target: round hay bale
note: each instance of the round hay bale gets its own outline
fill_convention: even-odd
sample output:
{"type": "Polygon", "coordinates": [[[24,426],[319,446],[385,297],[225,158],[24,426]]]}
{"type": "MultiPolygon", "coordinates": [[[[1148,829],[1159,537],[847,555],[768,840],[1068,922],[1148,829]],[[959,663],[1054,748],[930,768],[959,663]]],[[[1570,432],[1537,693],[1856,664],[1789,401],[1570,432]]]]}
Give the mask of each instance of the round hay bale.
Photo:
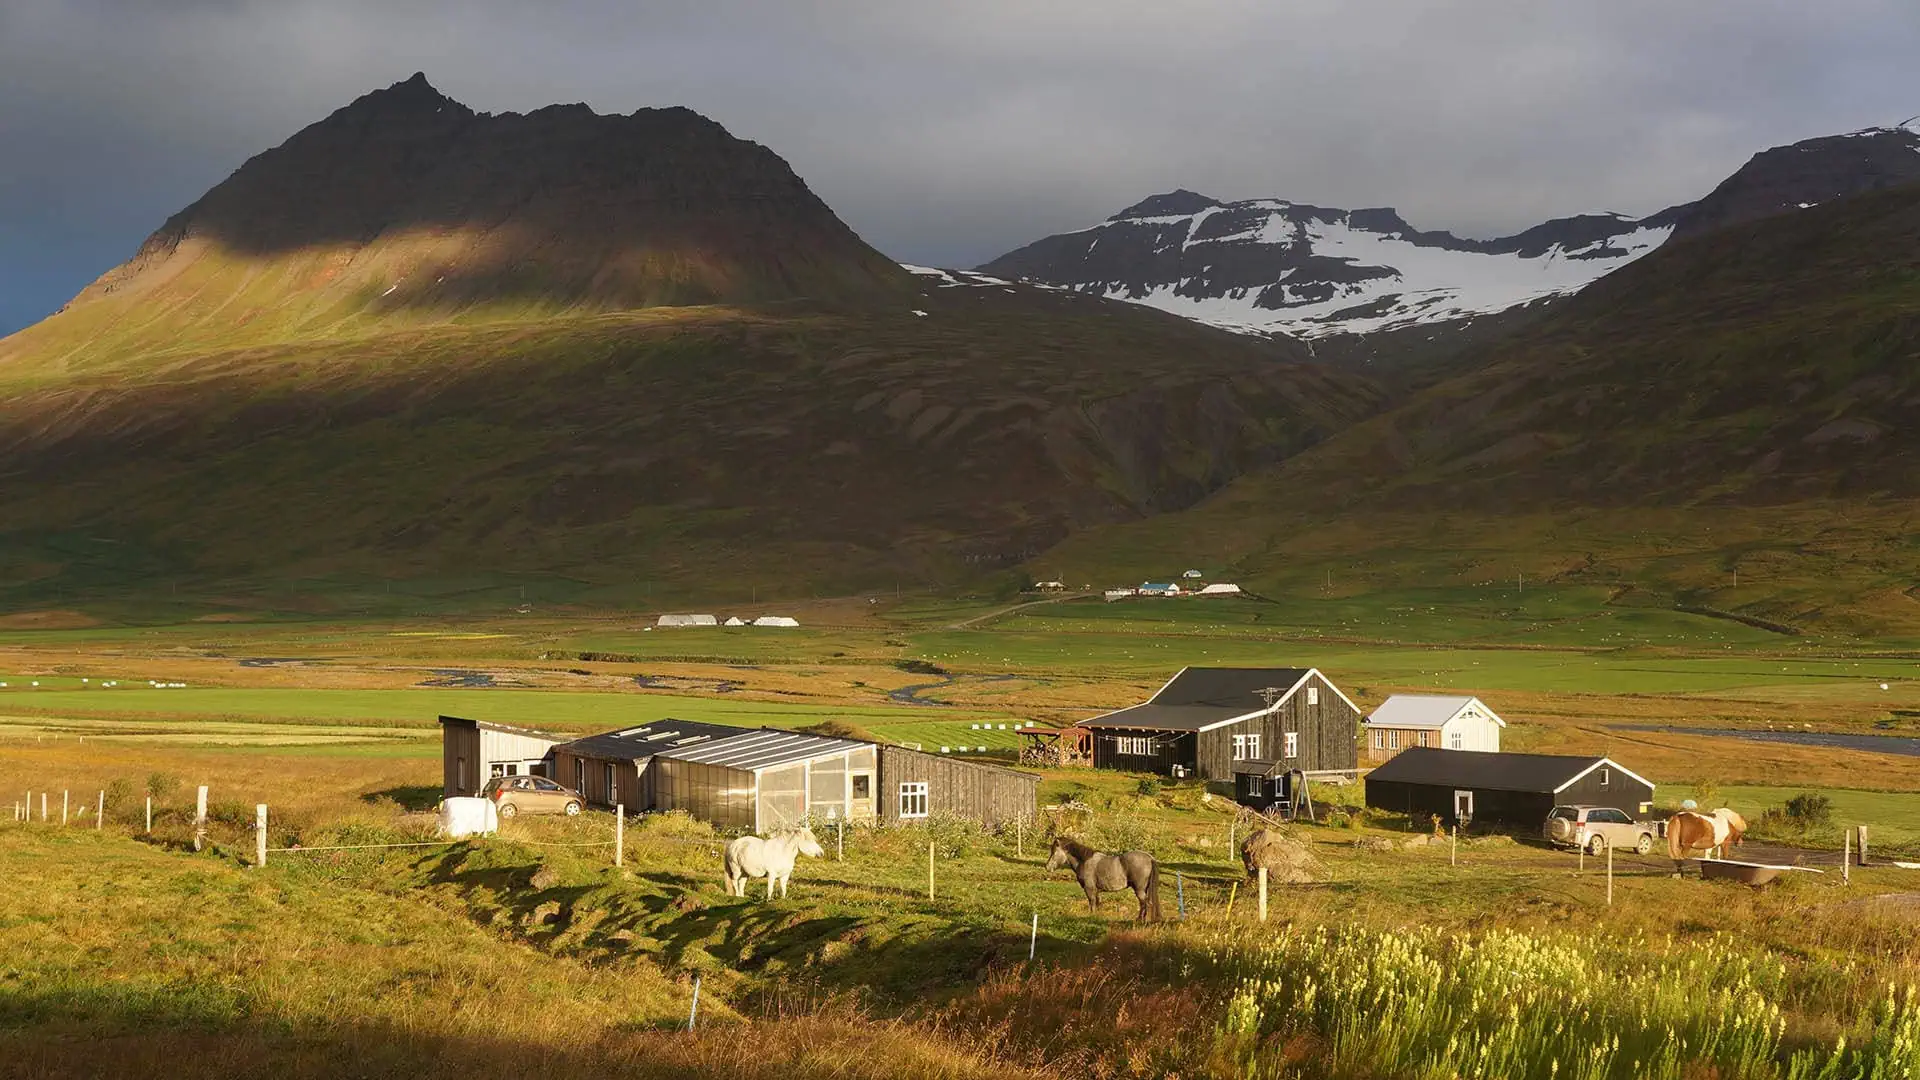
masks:
{"type": "Polygon", "coordinates": [[[1241,845],[1242,860],[1249,878],[1256,877],[1259,869],[1265,866],[1269,882],[1279,884],[1306,884],[1318,880],[1321,868],[1308,843],[1275,829],[1264,828],[1254,832],[1241,845]]]}

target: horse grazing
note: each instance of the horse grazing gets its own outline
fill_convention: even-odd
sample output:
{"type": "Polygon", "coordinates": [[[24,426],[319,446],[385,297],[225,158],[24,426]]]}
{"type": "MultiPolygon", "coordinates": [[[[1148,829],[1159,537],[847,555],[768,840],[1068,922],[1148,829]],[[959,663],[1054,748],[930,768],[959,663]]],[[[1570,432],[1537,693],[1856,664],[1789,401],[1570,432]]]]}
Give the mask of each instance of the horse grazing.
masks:
{"type": "Polygon", "coordinates": [[[1094,912],[1099,912],[1099,892],[1131,889],[1140,902],[1136,921],[1157,921],[1163,918],[1157,891],[1157,864],[1149,853],[1137,850],[1115,853],[1099,852],[1071,838],[1055,837],[1045,869],[1050,873],[1066,866],[1072,869],[1094,912]]]}
{"type": "Polygon", "coordinates": [[[788,884],[797,855],[820,858],[825,854],[808,826],[803,825],[797,828],[778,831],[765,838],[750,836],[738,838],[727,845],[724,855],[725,886],[729,895],[745,897],[748,879],[764,876],[767,880],[766,899],[771,899],[777,882],[782,899],[786,897],[788,884]]]}
{"type": "Polygon", "coordinates": [[[1747,824],[1739,814],[1727,808],[1720,808],[1709,814],[1686,811],[1678,812],[1669,819],[1667,834],[1669,853],[1675,863],[1677,873],[1683,860],[1719,853],[1724,848],[1742,843],[1747,824]]]}

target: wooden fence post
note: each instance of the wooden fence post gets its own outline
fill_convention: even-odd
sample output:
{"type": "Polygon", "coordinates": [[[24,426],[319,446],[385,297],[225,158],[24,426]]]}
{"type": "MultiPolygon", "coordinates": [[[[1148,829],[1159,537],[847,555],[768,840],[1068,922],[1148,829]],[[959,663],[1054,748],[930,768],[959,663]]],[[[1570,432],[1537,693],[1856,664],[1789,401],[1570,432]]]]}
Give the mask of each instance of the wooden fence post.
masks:
{"type": "Polygon", "coordinates": [[[1016,817],[1016,858],[1023,857],[1023,843],[1024,817],[1016,817]]]}
{"type": "Polygon", "coordinates": [[[1450,846],[1450,865],[1457,866],[1457,825],[1450,828],[1449,832],[1450,846]]]}
{"type": "Polygon", "coordinates": [[[1843,885],[1850,884],[1850,871],[1853,858],[1852,844],[1853,836],[1852,830],[1843,830],[1843,861],[1842,865],[1843,885]]]}
{"type": "Polygon", "coordinates": [[[104,790],[100,790],[98,797],[96,811],[96,831],[101,830],[104,819],[104,790]]]}
{"type": "Polygon", "coordinates": [[[145,800],[145,832],[150,835],[152,831],[152,797],[149,793],[145,800]]]}
{"type": "Polygon", "coordinates": [[[623,865],[624,845],[624,813],[623,804],[616,803],[615,810],[616,819],[615,824],[614,859],[614,864],[617,868],[623,865]]]}
{"type": "Polygon", "coordinates": [[[1183,877],[1180,872],[1176,872],[1177,900],[1177,906],[1179,919],[1183,921],[1185,916],[1184,893],[1184,888],[1183,877]]]}
{"type": "Polygon", "coordinates": [[[1238,880],[1234,880],[1231,884],[1229,900],[1226,913],[1230,921],[1235,901],[1237,897],[1238,880]]]}
{"type": "Polygon", "coordinates": [[[1037,945],[1037,932],[1038,914],[1036,909],[1032,916],[1032,922],[1030,934],[1029,962],[1034,961],[1037,945]]]}
{"type": "Polygon", "coordinates": [[[1613,905],[1613,860],[1614,844],[1609,843],[1606,845],[1607,859],[1606,870],[1607,876],[1606,887],[1606,900],[1608,907],[1613,905]]]}
{"type": "Polygon", "coordinates": [[[935,897],[935,842],[930,841],[928,851],[928,895],[931,902],[935,897]]]}
{"type": "Polygon", "coordinates": [[[266,804],[256,804],[256,868],[265,867],[267,859],[267,840],[268,808],[266,804]]]}
{"type": "Polygon", "coordinates": [[[1869,832],[1867,824],[1857,825],[1858,841],[1856,854],[1860,865],[1866,866],[1868,858],[1868,844],[1869,832]]]}
{"type": "Polygon", "coordinates": [[[44,825],[48,820],[48,793],[44,790],[41,794],[41,820],[44,825]]]}
{"type": "Polygon", "coordinates": [[[687,1028],[690,1032],[694,1030],[697,1022],[697,1014],[700,994],[701,978],[700,972],[696,972],[694,978],[692,1000],[687,1028]]]}
{"type": "Polygon", "coordinates": [[[836,861],[844,862],[844,818],[836,817],[836,861]]]}
{"type": "Polygon", "coordinates": [[[69,820],[69,813],[70,791],[63,788],[62,811],[62,826],[68,825],[69,820]]]}
{"type": "Polygon", "coordinates": [[[1263,866],[1258,869],[1258,897],[1259,920],[1264,923],[1267,919],[1268,909],[1268,877],[1267,868],[1263,866]]]}
{"type": "Polygon", "coordinates": [[[203,850],[205,837],[207,816],[207,800],[208,788],[203,785],[198,787],[194,822],[195,828],[193,844],[195,852],[203,850]]]}

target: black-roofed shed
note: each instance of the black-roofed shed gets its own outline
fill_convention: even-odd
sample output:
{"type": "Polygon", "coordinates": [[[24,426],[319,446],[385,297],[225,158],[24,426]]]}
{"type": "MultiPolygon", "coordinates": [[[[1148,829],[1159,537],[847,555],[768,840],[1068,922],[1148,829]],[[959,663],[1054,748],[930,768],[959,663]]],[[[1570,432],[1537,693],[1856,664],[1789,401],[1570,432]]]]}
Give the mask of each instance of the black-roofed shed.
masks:
{"type": "Polygon", "coordinates": [[[1188,667],[1177,674],[1146,702],[1084,721],[1080,726],[1092,732],[1094,766],[1223,780],[1232,777],[1236,761],[1265,760],[1312,775],[1348,774],[1356,770],[1360,710],[1320,672],[1311,668],[1224,668],[1188,667]]]}
{"type": "Polygon", "coordinates": [[[1612,806],[1637,816],[1650,812],[1655,785],[1607,757],[1482,752],[1418,747],[1403,751],[1365,776],[1366,805],[1390,812],[1407,814],[1420,822],[1435,815],[1448,825],[1468,823],[1526,830],[1538,829],[1556,805],[1612,806]]]}
{"type": "Polygon", "coordinates": [[[609,808],[618,804],[637,811],[655,806],[654,757],[668,751],[689,749],[724,739],[751,733],[756,729],[669,718],[581,738],[553,748],[553,778],[578,790],[592,804],[609,808]]]}

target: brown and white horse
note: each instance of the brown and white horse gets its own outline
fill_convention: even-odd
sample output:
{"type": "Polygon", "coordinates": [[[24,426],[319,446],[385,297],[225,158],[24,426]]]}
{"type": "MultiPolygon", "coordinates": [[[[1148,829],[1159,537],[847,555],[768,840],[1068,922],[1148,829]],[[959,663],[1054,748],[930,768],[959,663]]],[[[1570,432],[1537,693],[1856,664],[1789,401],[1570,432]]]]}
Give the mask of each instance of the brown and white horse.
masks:
{"type": "Polygon", "coordinates": [[[1717,857],[1728,847],[1737,846],[1742,843],[1747,824],[1738,813],[1723,807],[1710,814],[1682,811],[1669,818],[1667,833],[1669,851],[1678,873],[1684,860],[1701,858],[1710,855],[1717,857]]]}

